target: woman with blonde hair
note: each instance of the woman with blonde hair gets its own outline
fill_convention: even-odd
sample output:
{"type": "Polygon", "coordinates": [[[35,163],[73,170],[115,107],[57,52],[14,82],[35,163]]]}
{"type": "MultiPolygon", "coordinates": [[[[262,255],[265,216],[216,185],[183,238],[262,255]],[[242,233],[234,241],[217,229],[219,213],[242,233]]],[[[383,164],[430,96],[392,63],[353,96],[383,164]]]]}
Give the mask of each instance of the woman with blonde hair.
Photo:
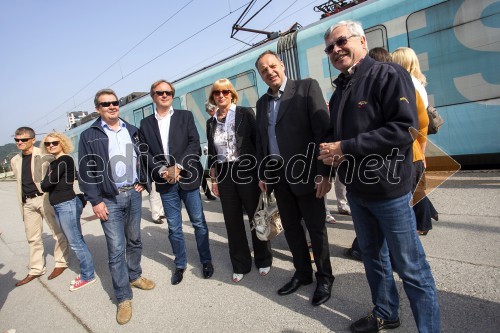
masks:
{"type": "Polygon", "coordinates": [[[422,73],[417,55],[412,48],[405,47],[401,47],[392,52],[392,61],[400,65],[408,71],[411,77],[416,90],[417,112],[418,120],[419,124],[418,135],[413,144],[413,159],[415,167],[414,182],[414,197],[423,198],[416,203],[415,202],[413,207],[417,223],[417,230],[420,235],[426,235],[432,228],[431,216],[437,218],[437,213],[432,204],[423,191],[425,190],[425,170],[426,166],[425,157],[425,151],[427,143],[427,133],[429,122],[427,108],[429,104],[428,97],[425,87],[427,83],[425,75],[422,73]]]}
{"type": "Polygon", "coordinates": [[[84,205],[80,197],[76,195],[73,188],[73,184],[75,179],[75,165],[72,157],[67,155],[73,151],[73,146],[69,138],[65,134],[54,132],[49,134],[41,141],[41,148],[44,153],[52,154],[56,159],[51,162],[46,175],[41,184],[41,187],[44,192],[49,192],[49,201],[54,208],[57,222],[80,263],[80,268],[81,272],[76,278],[71,281],[69,290],[74,291],[95,282],[94,266],[92,257],[81,231],[80,218],[84,205]]]}
{"type": "MultiPolygon", "coordinates": [[[[243,206],[251,222],[258,205],[260,194],[258,184],[256,152],[256,141],[255,115],[251,108],[236,106],[238,102],[238,94],[228,79],[218,79],[213,85],[210,92],[209,102],[216,105],[218,109],[214,115],[207,120],[208,162],[212,184],[213,193],[220,197],[228,238],[229,252],[233,270],[233,282],[239,282],[246,273],[250,272],[252,265],[252,258],[248,244],[243,216],[243,206]]],[[[261,276],[268,275],[272,262],[270,242],[265,242],[258,239],[254,229],[251,233],[255,264],[261,276]]]]}

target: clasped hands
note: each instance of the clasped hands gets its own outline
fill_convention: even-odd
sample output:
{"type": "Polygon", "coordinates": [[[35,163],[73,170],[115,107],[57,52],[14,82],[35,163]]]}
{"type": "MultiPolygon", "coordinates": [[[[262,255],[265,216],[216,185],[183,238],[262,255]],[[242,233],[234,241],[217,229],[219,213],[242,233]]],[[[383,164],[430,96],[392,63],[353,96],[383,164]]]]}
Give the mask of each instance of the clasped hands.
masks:
{"type": "Polygon", "coordinates": [[[341,163],[344,158],[343,153],[341,149],[340,141],[335,141],[337,142],[321,143],[319,147],[319,153],[318,160],[322,161],[326,165],[330,165],[336,167],[341,163]]]}
{"type": "Polygon", "coordinates": [[[181,169],[176,165],[168,167],[166,167],[160,172],[160,176],[170,184],[174,184],[174,183],[178,182],[181,177],[180,176],[181,169]]]}

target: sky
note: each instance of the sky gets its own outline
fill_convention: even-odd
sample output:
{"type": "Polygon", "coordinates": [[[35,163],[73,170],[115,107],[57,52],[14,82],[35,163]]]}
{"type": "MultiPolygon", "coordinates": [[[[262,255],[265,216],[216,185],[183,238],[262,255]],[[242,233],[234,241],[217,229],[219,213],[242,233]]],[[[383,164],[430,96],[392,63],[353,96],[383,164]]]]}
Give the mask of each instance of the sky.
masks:
{"type": "MultiPolygon", "coordinates": [[[[13,142],[13,133],[18,127],[29,126],[35,129],[38,139],[50,131],[63,131],[67,124],[67,113],[73,111],[94,111],[93,98],[98,89],[113,88],[120,98],[136,91],[149,91],[150,84],[159,79],[174,80],[249,47],[230,37],[232,27],[251,0],[148,0],[144,1],[114,0],[103,1],[91,0],[82,1],[66,0],[0,0],[0,145],[13,142]]],[[[285,31],[296,22],[304,26],[318,21],[321,15],[312,8],[328,1],[324,0],[272,0],[246,27],[258,30],[273,31],[285,31]]],[[[250,44],[263,40],[265,36],[240,31],[235,37],[250,44]]],[[[246,17],[248,19],[269,0],[258,0],[246,17]]]]}

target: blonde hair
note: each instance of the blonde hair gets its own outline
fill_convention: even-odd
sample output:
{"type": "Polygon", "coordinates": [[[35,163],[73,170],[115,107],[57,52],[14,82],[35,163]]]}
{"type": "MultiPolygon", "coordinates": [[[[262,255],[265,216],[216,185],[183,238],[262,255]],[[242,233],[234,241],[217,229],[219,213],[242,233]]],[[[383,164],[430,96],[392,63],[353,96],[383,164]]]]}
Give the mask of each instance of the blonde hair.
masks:
{"type": "Polygon", "coordinates": [[[425,86],[427,85],[426,77],[421,71],[419,61],[417,56],[413,49],[406,47],[401,47],[397,49],[392,53],[392,61],[400,65],[408,71],[408,72],[425,86]]]}
{"type": "Polygon", "coordinates": [[[41,140],[40,145],[42,152],[47,154],[49,153],[47,149],[44,144],[48,137],[54,138],[58,140],[61,146],[63,153],[68,154],[72,152],[74,148],[72,143],[70,139],[64,134],[57,132],[53,132],[48,134],[41,140]]]}
{"type": "Polygon", "coordinates": [[[213,98],[213,94],[214,90],[223,89],[225,89],[230,90],[232,97],[231,102],[235,104],[237,104],[238,100],[238,94],[232,84],[228,79],[224,78],[222,79],[216,80],[212,86],[208,100],[211,104],[216,105],[215,99],[213,98]]]}

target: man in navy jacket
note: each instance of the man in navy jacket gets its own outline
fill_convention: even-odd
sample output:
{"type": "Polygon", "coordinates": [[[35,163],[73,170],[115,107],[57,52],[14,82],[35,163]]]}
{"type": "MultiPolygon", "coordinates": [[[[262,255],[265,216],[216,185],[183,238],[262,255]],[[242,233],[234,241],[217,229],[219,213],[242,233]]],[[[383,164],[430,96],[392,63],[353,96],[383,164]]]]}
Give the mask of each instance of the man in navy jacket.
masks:
{"type": "Polygon", "coordinates": [[[419,332],[440,332],[440,316],[435,283],[416,230],[415,216],[410,206],[412,183],[412,138],[410,128],[418,128],[414,87],[410,76],[403,68],[395,64],[377,62],[367,56],[368,49],[363,29],[359,23],[351,21],[340,21],[325,32],[326,51],[333,66],[342,72],[335,81],[336,89],[329,103],[331,126],[329,142],[320,144],[320,159],[327,165],[338,166],[338,176],[347,188],[347,195],[374,305],[372,313],[351,325],[351,332],[377,332],[382,329],[391,329],[399,326],[399,298],[392,268],[401,276],[419,332]],[[389,251],[393,260],[392,267],[389,257],[389,251]]]}
{"type": "Polygon", "coordinates": [[[131,287],[147,290],[155,288],[155,283],[142,277],[141,258],[142,253],[141,230],[142,192],[144,188],[149,188],[146,169],[141,160],[140,143],[138,129],[119,118],[119,103],[116,93],[110,89],[104,89],[97,92],[94,100],[96,111],[101,115],[92,125],[81,134],[79,144],[79,185],[87,200],[91,203],[95,215],[100,219],[107,243],[109,267],[112,279],[114,292],[118,302],[116,319],[119,324],[125,324],[131,319],[132,313],[131,301],[133,297],[131,287]]]}

